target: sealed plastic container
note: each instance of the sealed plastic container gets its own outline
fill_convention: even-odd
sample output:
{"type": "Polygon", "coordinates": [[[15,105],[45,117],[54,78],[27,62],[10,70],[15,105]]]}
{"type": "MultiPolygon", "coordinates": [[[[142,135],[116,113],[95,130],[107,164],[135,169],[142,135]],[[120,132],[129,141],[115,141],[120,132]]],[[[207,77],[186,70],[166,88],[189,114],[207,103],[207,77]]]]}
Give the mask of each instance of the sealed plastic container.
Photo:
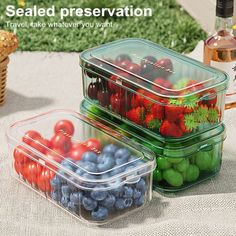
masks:
{"type": "Polygon", "coordinates": [[[153,136],[159,135],[163,137],[180,138],[192,135],[200,131],[210,129],[220,124],[223,118],[225,98],[225,93],[228,81],[228,77],[225,73],[167,49],[148,41],[139,39],[124,39],[82,52],[80,56],[80,63],[83,73],[83,81],[84,95],[86,99],[105,111],[142,130],[145,128],[146,132],[153,136]]]}
{"type": "Polygon", "coordinates": [[[137,129],[132,126],[126,124],[113,116],[102,111],[92,104],[84,100],[81,104],[81,111],[89,117],[100,122],[109,127],[138,142],[155,152],[156,158],[157,166],[153,174],[153,186],[155,190],[163,192],[173,192],[183,190],[195,185],[216,175],[220,171],[222,159],[223,142],[226,138],[225,127],[223,124],[204,132],[196,134],[191,137],[181,141],[165,139],[160,140],[152,137],[137,129]]]}
{"type": "Polygon", "coordinates": [[[151,200],[152,196],[152,173],[156,166],[154,153],[143,146],[132,141],[113,130],[105,126],[100,123],[74,112],[70,111],[59,110],[47,113],[15,124],[9,129],[7,134],[9,146],[9,153],[16,178],[39,193],[46,198],[75,216],[82,221],[89,224],[98,225],[104,224],[139,209],[151,200]]]}

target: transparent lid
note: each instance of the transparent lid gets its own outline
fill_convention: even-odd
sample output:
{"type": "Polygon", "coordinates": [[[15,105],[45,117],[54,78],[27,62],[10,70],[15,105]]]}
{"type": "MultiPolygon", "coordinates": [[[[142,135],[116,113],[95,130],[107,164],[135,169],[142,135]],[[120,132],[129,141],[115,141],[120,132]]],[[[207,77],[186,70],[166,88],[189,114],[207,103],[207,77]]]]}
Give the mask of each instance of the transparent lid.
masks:
{"type": "Polygon", "coordinates": [[[155,138],[140,130],[104,112],[92,104],[84,100],[81,104],[81,111],[89,117],[100,122],[109,127],[135,140],[141,143],[160,155],[173,158],[178,158],[183,155],[186,157],[192,155],[201,150],[212,148],[212,146],[225,140],[226,136],[225,126],[223,124],[209,130],[195,134],[189,137],[179,140],[168,138],[155,138]]]}
{"type": "Polygon", "coordinates": [[[139,181],[140,177],[152,172],[155,168],[155,157],[154,153],[145,147],[131,140],[101,123],[88,118],[82,115],[72,111],[60,110],[56,110],[30,119],[18,122],[9,128],[7,136],[10,145],[14,148],[19,145],[23,147],[27,150],[26,155],[30,158],[44,166],[54,171],[58,177],[64,178],[75,185],[79,188],[86,189],[97,187],[103,189],[114,188],[114,184],[119,185],[126,183],[131,183],[139,181]],[[56,132],[56,124],[61,121],[70,121],[73,125],[73,132],[66,132],[65,129],[56,132]],[[26,141],[26,135],[28,131],[35,131],[39,133],[43,139],[51,142],[49,146],[44,142],[39,141],[38,137],[34,139],[28,136],[26,141]],[[63,139],[62,144],[58,148],[55,137],[59,135],[63,139]],[[69,147],[67,151],[61,151],[60,147],[69,147]]]}
{"type": "MultiPolygon", "coordinates": [[[[182,97],[189,96],[193,94],[198,94],[213,88],[218,92],[226,89],[228,78],[227,74],[223,72],[205,65],[197,61],[146,40],[138,39],[125,39],[103,45],[99,47],[85,51],[81,55],[81,65],[85,67],[87,62],[94,67],[88,67],[96,73],[100,73],[102,71],[116,75],[127,83],[131,84],[137,88],[141,88],[147,90],[155,95],[163,97],[182,97]],[[101,69],[97,72],[95,68],[101,69]]],[[[126,89],[130,89],[129,85],[126,89]]]]}

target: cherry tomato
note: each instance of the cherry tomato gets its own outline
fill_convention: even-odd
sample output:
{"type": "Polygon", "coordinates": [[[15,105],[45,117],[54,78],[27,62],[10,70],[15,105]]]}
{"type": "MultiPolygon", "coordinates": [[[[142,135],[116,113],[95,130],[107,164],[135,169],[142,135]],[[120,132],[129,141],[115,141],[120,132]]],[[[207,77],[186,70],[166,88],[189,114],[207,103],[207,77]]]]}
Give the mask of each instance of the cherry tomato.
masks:
{"type": "Polygon", "coordinates": [[[43,168],[39,175],[38,174],[37,183],[38,187],[41,191],[46,192],[51,192],[52,189],[51,186],[50,182],[51,180],[55,175],[55,173],[47,168],[43,167],[43,168]]]}
{"type": "Polygon", "coordinates": [[[38,138],[38,139],[33,140],[30,145],[33,148],[44,154],[47,152],[48,148],[50,148],[51,144],[50,141],[42,138],[38,138]]]}
{"type": "MultiPolygon", "coordinates": [[[[63,157],[63,153],[59,150],[51,150],[47,152],[46,155],[48,159],[49,157],[49,159],[59,163],[61,163],[61,162],[63,158],[62,155],[63,157]]],[[[54,170],[58,169],[53,165],[48,162],[44,163],[49,167],[53,169],[54,170]]]]}
{"type": "Polygon", "coordinates": [[[17,173],[22,175],[23,177],[24,175],[24,167],[25,165],[19,162],[15,161],[14,162],[14,168],[17,173]]]}
{"type": "Polygon", "coordinates": [[[102,146],[99,140],[92,138],[88,139],[84,144],[88,147],[89,147],[90,150],[94,150],[95,152],[97,151],[101,151],[102,147],[102,146]]]}
{"type": "Polygon", "coordinates": [[[58,133],[54,135],[51,140],[51,144],[54,150],[55,149],[59,150],[63,153],[65,153],[69,152],[72,146],[71,138],[62,133],[58,133]]]}
{"type": "Polygon", "coordinates": [[[39,174],[41,173],[42,167],[41,165],[34,161],[30,161],[26,166],[25,164],[24,171],[24,176],[26,179],[30,184],[34,184],[37,185],[37,179],[39,174]]]}
{"type": "Polygon", "coordinates": [[[39,132],[32,130],[30,130],[26,132],[22,139],[23,141],[24,142],[29,145],[30,145],[33,140],[40,138],[42,138],[41,134],[39,132]]]}
{"type": "Polygon", "coordinates": [[[60,120],[62,121],[58,121],[55,126],[54,129],[55,134],[60,133],[58,132],[63,132],[69,135],[70,136],[72,136],[74,133],[74,127],[71,121],[67,120],[60,120]]]}
{"type": "Polygon", "coordinates": [[[31,155],[29,151],[23,147],[21,146],[17,146],[14,150],[14,151],[13,155],[16,162],[23,164],[29,161],[29,157],[27,156],[28,155],[26,154],[31,155]]]}
{"type": "Polygon", "coordinates": [[[84,144],[78,143],[80,144],[73,145],[73,147],[68,154],[68,158],[69,157],[74,160],[77,161],[81,160],[82,155],[86,152],[91,150],[86,146],[84,144]]]}

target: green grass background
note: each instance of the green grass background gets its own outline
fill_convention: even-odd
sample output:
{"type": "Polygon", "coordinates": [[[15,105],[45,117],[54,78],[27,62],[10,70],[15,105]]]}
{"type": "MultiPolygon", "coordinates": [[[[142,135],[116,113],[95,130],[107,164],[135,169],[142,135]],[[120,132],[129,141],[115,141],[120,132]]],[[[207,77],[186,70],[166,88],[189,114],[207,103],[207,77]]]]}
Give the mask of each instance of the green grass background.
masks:
{"type": "MultiPolygon", "coordinates": [[[[72,28],[68,29],[64,28],[56,28],[52,29],[48,28],[43,29],[25,28],[18,28],[16,32],[20,42],[19,50],[36,51],[79,51],[121,38],[133,37],[144,38],[180,52],[188,52],[192,50],[198,41],[205,38],[206,34],[194,20],[177,4],[175,0],[72,0],[68,1],[58,0],[59,1],[51,0],[26,0],[26,7],[31,7],[35,5],[46,8],[55,5],[57,13],[60,7],[92,7],[123,7],[131,5],[135,7],[149,7],[153,9],[153,17],[139,17],[135,18],[131,17],[124,18],[82,17],[68,17],[63,21],[68,22],[76,22],[81,21],[94,23],[95,22],[113,22],[113,28],[96,28],[78,29],[72,28]]],[[[54,17],[16,17],[10,18],[5,15],[5,9],[7,5],[12,4],[17,5],[17,1],[7,0],[1,0],[0,7],[0,28],[7,29],[6,25],[6,21],[17,22],[55,22],[61,22],[59,13],[54,17]]]]}

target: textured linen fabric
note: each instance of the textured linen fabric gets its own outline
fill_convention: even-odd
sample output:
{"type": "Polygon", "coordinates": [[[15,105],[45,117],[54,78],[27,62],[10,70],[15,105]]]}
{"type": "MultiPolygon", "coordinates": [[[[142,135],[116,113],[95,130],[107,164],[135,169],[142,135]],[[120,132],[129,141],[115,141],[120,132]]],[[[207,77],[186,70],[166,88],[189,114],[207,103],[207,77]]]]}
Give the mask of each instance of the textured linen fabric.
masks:
{"type": "Polygon", "coordinates": [[[10,235],[35,236],[33,235],[48,236],[86,235],[107,236],[123,235],[127,236],[160,235],[204,235],[209,236],[236,235],[236,110],[225,111],[225,121],[227,128],[227,138],[225,142],[222,168],[220,174],[214,178],[199,185],[177,194],[161,195],[157,193],[153,193],[153,199],[148,206],[132,215],[120,219],[102,228],[90,228],[83,224],[73,217],[32,191],[12,177],[10,164],[11,158],[8,154],[5,132],[11,123],[54,109],[63,108],[79,110],[80,102],[83,96],[82,91],[81,75],[79,66],[78,53],[31,53],[25,52],[12,54],[9,66],[7,98],[6,104],[0,108],[0,186],[0,236],[10,235]]]}

